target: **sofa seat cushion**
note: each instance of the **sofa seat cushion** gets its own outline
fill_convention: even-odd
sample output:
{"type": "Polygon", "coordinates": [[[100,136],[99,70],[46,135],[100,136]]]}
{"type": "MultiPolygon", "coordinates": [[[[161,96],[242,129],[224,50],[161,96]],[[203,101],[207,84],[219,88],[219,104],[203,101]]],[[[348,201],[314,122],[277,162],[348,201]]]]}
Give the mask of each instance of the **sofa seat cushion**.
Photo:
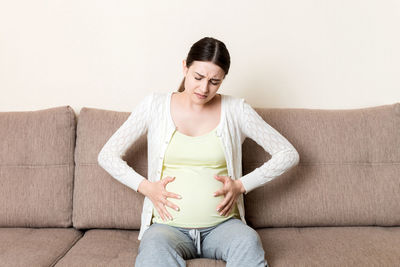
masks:
{"type": "MultiPolygon", "coordinates": [[[[270,266],[395,266],[400,260],[400,227],[318,227],[286,228],[270,228],[256,229],[261,238],[267,261],[270,266]]],[[[55,266],[132,266],[134,265],[140,241],[136,239],[139,232],[134,230],[119,230],[93,229],[87,231],[84,235],[55,266]]],[[[187,266],[226,266],[225,261],[217,260],[201,258],[187,260],[187,266]]]]}
{"type": "MultiPolygon", "coordinates": [[[[110,266],[129,267],[134,266],[140,242],[137,238],[138,238],[139,231],[133,230],[119,230],[97,229],[93,229],[85,232],[84,236],[79,240],[55,266],[83,266],[87,267],[94,266],[110,266]]],[[[187,260],[187,266],[226,266],[225,262],[221,260],[205,259],[196,258],[194,259],[187,260]]]]}
{"type": "Polygon", "coordinates": [[[75,243],[78,239],[82,237],[82,233],[74,228],[0,228],[0,260],[1,266],[51,266],[61,258],[75,243]]]}
{"type": "Polygon", "coordinates": [[[400,259],[400,227],[390,227],[363,226],[359,227],[332,227],[270,228],[256,229],[261,238],[265,252],[265,256],[270,266],[278,267],[281,266],[398,266],[400,259]]]}

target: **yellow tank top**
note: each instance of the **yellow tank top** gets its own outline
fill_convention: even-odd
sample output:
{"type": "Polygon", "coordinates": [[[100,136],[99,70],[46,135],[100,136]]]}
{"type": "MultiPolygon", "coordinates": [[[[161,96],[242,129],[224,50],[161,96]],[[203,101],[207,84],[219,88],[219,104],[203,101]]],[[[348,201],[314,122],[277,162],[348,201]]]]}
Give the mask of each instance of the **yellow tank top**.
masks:
{"type": "Polygon", "coordinates": [[[164,206],[174,219],[163,221],[156,209],[153,206],[153,213],[152,222],[180,227],[191,228],[200,228],[214,226],[232,217],[240,218],[236,202],[230,213],[225,216],[220,215],[216,210],[217,206],[223,201],[225,195],[213,196],[215,192],[223,187],[222,183],[214,178],[214,175],[219,175],[228,176],[226,162],[222,144],[216,133],[216,128],[208,133],[201,136],[188,136],[177,131],[175,131],[165,153],[161,177],[163,179],[168,176],[175,177],[175,181],[169,182],[166,186],[166,190],[181,195],[183,199],[166,198],[180,208],[179,212],[167,206],[164,206]]]}

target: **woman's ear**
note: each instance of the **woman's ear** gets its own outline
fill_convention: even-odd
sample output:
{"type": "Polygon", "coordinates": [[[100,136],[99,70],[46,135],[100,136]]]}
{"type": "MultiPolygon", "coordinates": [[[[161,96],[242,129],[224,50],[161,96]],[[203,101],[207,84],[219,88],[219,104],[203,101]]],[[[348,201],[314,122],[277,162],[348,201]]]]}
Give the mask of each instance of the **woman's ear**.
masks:
{"type": "Polygon", "coordinates": [[[186,60],[184,59],[182,63],[183,64],[182,68],[183,66],[183,74],[185,77],[188,71],[188,69],[186,65],[186,60]]]}

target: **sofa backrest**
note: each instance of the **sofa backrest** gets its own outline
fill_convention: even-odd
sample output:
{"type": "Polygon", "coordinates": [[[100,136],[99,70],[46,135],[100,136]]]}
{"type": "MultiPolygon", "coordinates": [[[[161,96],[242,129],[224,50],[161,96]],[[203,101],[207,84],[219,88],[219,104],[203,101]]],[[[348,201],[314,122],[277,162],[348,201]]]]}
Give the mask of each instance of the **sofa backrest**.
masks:
{"type": "MultiPolygon", "coordinates": [[[[275,179],[245,195],[246,221],[254,228],[266,227],[370,225],[400,225],[400,156],[400,103],[359,109],[328,110],[318,109],[255,108],[261,117],[290,141],[300,154],[300,163],[275,179]]],[[[97,155],[104,144],[129,116],[130,112],[125,112],[88,108],[82,108],[78,120],[75,156],[76,165],[74,194],[73,225],[77,228],[106,228],[139,229],[143,197],[113,178],[97,164],[97,155]]],[[[270,159],[270,155],[248,137],[243,144],[243,176],[270,159]]],[[[147,177],[147,136],[142,136],[127,152],[124,160],[141,175],[147,177]]]]}
{"type": "Polygon", "coordinates": [[[74,155],[76,118],[73,110],[69,105],[34,111],[0,112],[0,227],[70,227],[72,223],[72,201],[74,166],[74,155]]]}
{"type": "MultiPolygon", "coordinates": [[[[273,127],[285,136],[299,152],[300,162],[297,166],[261,187],[254,190],[245,197],[246,216],[248,223],[255,227],[327,226],[376,225],[385,226],[400,225],[400,103],[386,105],[355,109],[330,110],[324,109],[292,109],[272,108],[256,109],[259,114],[273,127]]],[[[243,171],[244,175],[271,157],[251,140],[247,139],[243,145],[243,171]]]]}
{"type": "MultiPolygon", "coordinates": [[[[110,176],[103,168],[99,166],[97,160],[98,154],[106,142],[111,136],[123,123],[128,117],[131,112],[121,112],[83,107],[80,112],[78,118],[75,157],[75,174],[73,212],[73,226],[78,229],[95,228],[140,229],[141,213],[144,198],[141,194],[134,191],[110,176]]],[[[146,136],[142,136],[132,147],[126,154],[124,160],[140,174],[147,177],[147,141],[146,136]]]]}

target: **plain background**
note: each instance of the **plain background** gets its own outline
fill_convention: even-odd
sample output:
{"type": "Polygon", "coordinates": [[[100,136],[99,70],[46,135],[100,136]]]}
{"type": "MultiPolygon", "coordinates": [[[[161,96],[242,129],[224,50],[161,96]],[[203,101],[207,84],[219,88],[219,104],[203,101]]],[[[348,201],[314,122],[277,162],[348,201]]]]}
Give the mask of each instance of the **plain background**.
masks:
{"type": "Polygon", "coordinates": [[[152,91],[176,91],[183,77],[182,62],[194,42],[206,36],[217,38],[225,43],[231,55],[231,68],[218,92],[244,97],[254,107],[348,109],[390,104],[400,101],[400,0],[344,0],[214,1],[208,0],[186,1],[170,0],[166,1],[102,0],[35,0],[0,0],[0,111],[13,111],[36,110],[65,105],[69,105],[79,114],[81,107],[88,107],[121,111],[131,111],[146,94],[152,91]]]}

